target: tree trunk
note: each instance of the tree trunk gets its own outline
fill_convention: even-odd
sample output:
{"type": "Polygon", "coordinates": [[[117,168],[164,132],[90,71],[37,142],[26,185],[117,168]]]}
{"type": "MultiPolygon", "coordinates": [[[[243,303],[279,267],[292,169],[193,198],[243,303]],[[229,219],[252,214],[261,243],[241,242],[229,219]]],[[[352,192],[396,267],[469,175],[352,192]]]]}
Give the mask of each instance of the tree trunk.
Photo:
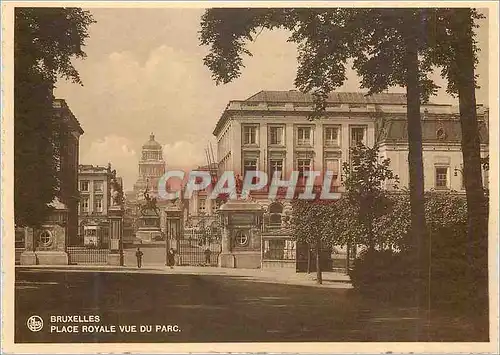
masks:
{"type": "Polygon", "coordinates": [[[311,273],[311,248],[309,244],[307,244],[307,249],[308,247],[307,254],[308,252],[307,261],[307,272],[308,274],[311,273]]]}
{"type": "Polygon", "coordinates": [[[419,281],[421,281],[423,287],[417,296],[420,301],[424,301],[422,297],[426,295],[426,286],[425,282],[428,270],[428,258],[426,238],[426,228],[424,200],[424,177],[422,147],[422,131],[420,113],[419,63],[416,38],[419,24],[412,10],[409,10],[408,22],[406,27],[410,32],[407,33],[405,40],[406,49],[407,87],[407,126],[409,153],[408,152],[409,174],[409,182],[411,217],[411,224],[410,231],[412,239],[412,243],[419,281]]]}
{"type": "Polygon", "coordinates": [[[318,237],[316,244],[316,272],[317,274],[316,281],[318,284],[322,284],[322,279],[321,260],[321,241],[318,237]]]}
{"type": "Polygon", "coordinates": [[[370,252],[376,251],[375,250],[375,241],[373,229],[373,218],[370,214],[367,219],[367,227],[368,241],[368,245],[370,252]]]}
{"type": "Polygon", "coordinates": [[[349,274],[350,260],[350,250],[351,246],[349,241],[347,242],[346,255],[346,274],[349,274]]]}
{"type": "Polygon", "coordinates": [[[471,282],[480,281],[483,288],[487,286],[487,279],[488,217],[488,210],[483,187],[480,150],[479,130],[476,108],[474,68],[475,64],[472,39],[472,20],[470,8],[456,9],[454,20],[454,30],[455,34],[454,51],[457,55],[454,59],[457,67],[457,78],[462,139],[463,168],[462,172],[466,191],[468,222],[468,262],[472,267],[471,282]]]}

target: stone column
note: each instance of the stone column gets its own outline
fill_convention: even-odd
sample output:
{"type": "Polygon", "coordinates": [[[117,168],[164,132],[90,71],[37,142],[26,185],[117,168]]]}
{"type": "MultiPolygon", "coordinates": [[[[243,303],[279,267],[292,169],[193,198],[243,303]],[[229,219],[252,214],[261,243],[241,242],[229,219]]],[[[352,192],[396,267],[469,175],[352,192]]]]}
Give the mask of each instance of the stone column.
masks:
{"type": "Polygon", "coordinates": [[[124,265],[123,254],[123,246],[122,242],[123,232],[123,210],[122,206],[111,206],[108,212],[109,213],[110,233],[110,253],[108,257],[108,265],[122,266],[124,265]]]}
{"type": "Polygon", "coordinates": [[[285,133],[286,155],[285,159],[284,174],[286,178],[289,178],[289,174],[294,170],[294,151],[295,147],[294,134],[294,125],[290,123],[286,123],[285,133]]]}

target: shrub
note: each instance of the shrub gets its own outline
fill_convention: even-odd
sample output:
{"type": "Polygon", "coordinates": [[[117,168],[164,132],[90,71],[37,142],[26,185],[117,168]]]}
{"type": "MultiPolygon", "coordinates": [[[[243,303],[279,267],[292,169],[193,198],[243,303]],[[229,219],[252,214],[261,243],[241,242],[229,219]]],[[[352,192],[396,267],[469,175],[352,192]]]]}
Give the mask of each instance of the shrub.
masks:
{"type": "Polygon", "coordinates": [[[394,252],[390,250],[368,250],[361,252],[359,256],[354,262],[353,267],[349,272],[349,275],[354,288],[364,295],[375,298],[380,301],[386,301],[403,300],[413,302],[416,294],[417,278],[416,267],[412,267],[409,255],[403,252],[394,252]]]}

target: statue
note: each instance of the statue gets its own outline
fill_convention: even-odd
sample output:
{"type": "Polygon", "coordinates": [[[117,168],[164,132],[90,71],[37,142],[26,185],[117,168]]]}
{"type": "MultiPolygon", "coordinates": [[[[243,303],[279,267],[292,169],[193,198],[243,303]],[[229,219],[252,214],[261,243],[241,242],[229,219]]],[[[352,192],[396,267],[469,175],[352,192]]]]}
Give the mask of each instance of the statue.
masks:
{"type": "Polygon", "coordinates": [[[241,196],[243,188],[243,180],[239,174],[237,174],[235,178],[235,187],[238,200],[239,199],[241,199],[241,196]]]}
{"type": "Polygon", "coordinates": [[[148,192],[148,188],[146,188],[146,189],[143,194],[143,195],[145,199],[145,204],[141,206],[140,210],[142,215],[145,215],[148,210],[152,210],[153,211],[159,216],[160,214],[160,210],[157,206],[157,201],[155,197],[151,198],[148,192]]]}
{"type": "Polygon", "coordinates": [[[123,204],[124,200],[123,193],[123,189],[121,185],[116,177],[116,170],[112,170],[112,177],[110,185],[111,187],[111,206],[118,206],[123,204]]]}

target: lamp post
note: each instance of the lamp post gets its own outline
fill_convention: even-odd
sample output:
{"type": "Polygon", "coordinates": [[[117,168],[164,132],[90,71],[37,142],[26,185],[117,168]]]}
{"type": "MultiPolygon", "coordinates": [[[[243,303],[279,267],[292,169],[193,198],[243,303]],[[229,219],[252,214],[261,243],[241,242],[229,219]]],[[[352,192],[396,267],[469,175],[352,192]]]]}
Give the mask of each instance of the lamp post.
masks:
{"type": "Polygon", "coordinates": [[[459,172],[461,175],[462,180],[461,181],[461,189],[463,189],[465,188],[464,179],[463,171],[463,167],[461,166],[460,168],[456,167],[454,169],[454,176],[457,177],[459,172]]]}

